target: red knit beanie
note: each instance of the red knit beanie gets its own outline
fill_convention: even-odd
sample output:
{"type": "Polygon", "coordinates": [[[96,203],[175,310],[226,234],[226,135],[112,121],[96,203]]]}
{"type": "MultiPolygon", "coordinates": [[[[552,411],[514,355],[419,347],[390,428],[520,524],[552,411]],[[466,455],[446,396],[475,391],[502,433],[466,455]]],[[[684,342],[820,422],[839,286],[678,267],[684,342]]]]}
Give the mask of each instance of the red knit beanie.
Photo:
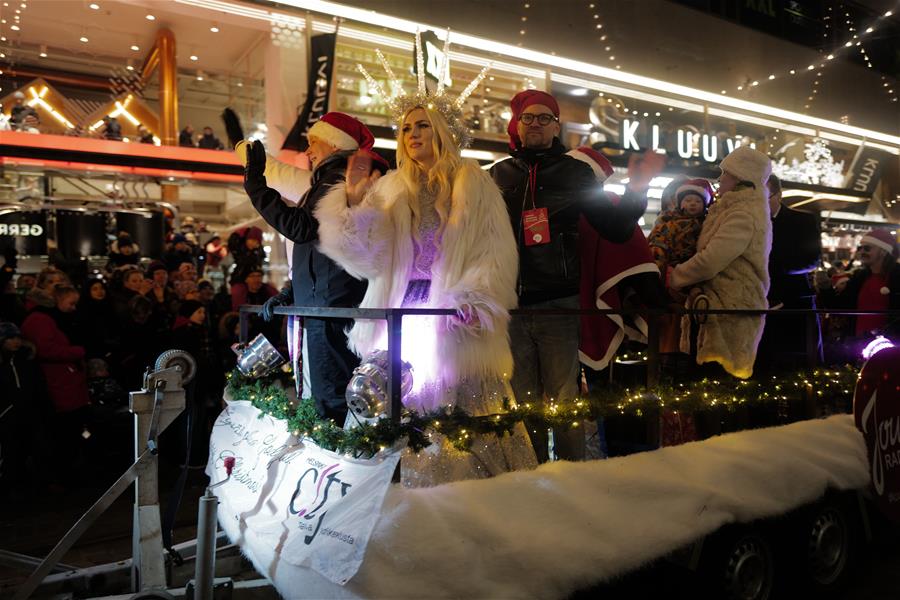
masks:
{"type": "Polygon", "coordinates": [[[519,117],[526,108],[532,105],[539,104],[546,106],[551,109],[554,115],[558,118],[560,114],[559,106],[554,97],[545,92],[537,90],[525,90],[515,95],[510,102],[512,113],[512,117],[508,126],[508,132],[510,140],[509,144],[511,149],[516,149],[521,147],[522,143],[518,135],[517,128],[519,117]]]}

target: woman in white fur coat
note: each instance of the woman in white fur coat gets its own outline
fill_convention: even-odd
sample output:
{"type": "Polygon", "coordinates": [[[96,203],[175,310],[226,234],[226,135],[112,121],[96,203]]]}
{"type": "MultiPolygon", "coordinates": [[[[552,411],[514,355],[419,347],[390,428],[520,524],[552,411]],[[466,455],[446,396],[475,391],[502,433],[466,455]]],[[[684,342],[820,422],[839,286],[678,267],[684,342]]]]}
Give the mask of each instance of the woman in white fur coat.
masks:
{"type": "MultiPolygon", "coordinates": [[[[503,398],[513,399],[508,383],[513,368],[508,336],[509,309],[516,306],[517,250],[507,211],[499,191],[491,179],[474,161],[462,159],[444,117],[437,111],[415,106],[401,119],[397,151],[398,169],[380,177],[377,172],[356,182],[353,177],[354,160],[348,167],[347,184],[336,185],[320,202],[316,210],[321,250],[354,276],[370,281],[360,308],[446,308],[458,311],[452,316],[408,316],[403,319],[402,357],[413,365],[413,389],[404,399],[405,406],[423,413],[442,407],[458,406],[472,415],[503,413],[503,398]]],[[[511,470],[535,467],[537,460],[521,423],[509,437],[476,436],[471,453],[455,450],[441,434],[432,433],[433,445],[416,455],[407,451],[402,460],[402,481],[408,486],[427,486],[456,480],[487,477],[511,470]]],[[[348,337],[351,348],[362,357],[387,346],[386,323],[374,320],[357,320],[348,337]]]]}
{"type": "MultiPolygon", "coordinates": [[[[669,271],[668,284],[674,288],[688,288],[696,285],[708,296],[710,309],[768,309],[767,295],[769,287],[768,259],[771,246],[772,228],[765,183],[771,172],[771,164],[767,156],[751,148],[742,146],[730,153],[719,165],[722,170],[717,200],[710,208],[699,237],[696,255],[669,271]]],[[[764,315],[707,315],[705,323],[700,325],[697,343],[697,363],[718,362],[728,373],[741,378],[750,377],[764,326],[764,315]]],[[[690,326],[682,326],[681,351],[689,352],[690,326]]]]}

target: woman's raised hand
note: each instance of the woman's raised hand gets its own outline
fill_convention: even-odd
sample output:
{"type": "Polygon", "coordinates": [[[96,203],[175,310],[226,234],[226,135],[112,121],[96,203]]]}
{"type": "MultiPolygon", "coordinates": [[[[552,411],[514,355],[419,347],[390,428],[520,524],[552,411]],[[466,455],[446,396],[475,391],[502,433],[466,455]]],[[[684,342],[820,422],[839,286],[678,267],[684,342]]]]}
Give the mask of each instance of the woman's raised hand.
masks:
{"type": "Polygon", "coordinates": [[[372,170],[372,160],[371,156],[364,152],[358,152],[353,154],[349,157],[346,175],[346,192],[349,206],[354,206],[358,205],[381,175],[378,170],[372,170]]]}

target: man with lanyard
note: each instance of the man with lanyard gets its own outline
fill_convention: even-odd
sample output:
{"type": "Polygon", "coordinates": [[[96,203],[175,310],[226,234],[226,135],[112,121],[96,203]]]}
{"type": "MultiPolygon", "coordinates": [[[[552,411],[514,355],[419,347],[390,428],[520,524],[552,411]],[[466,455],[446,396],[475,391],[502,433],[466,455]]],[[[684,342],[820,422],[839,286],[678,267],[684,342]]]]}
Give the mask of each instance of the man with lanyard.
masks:
{"type": "MultiPolygon", "coordinates": [[[[373,167],[386,172],[388,164],[372,151],[374,137],[364,124],[343,113],[329,112],[309,129],[307,154],[313,168],[309,189],[301,198],[297,206],[291,206],[282,201],[281,189],[299,178],[292,168],[282,164],[279,169],[267,169],[267,156],[261,143],[253,142],[246,146],[245,189],[256,209],[267,223],[293,243],[291,267],[292,285],[264,304],[263,316],[270,316],[276,306],[289,304],[314,307],[356,307],[363,297],[367,283],[355,279],[318,250],[318,223],[313,215],[317,204],[333,185],[344,181],[348,157],[356,151],[364,151],[372,157],[373,167]]],[[[308,366],[310,389],[303,389],[303,397],[313,396],[320,415],[342,425],[347,411],[345,399],[346,387],[359,360],[348,348],[345,331],[351,323],[347,319],[320,319],[306,317],[303,326],[304,372],[308,366]]],[[[235,150],[243,155],[244,145],[239,143],[235,150]]]]}
{"type": "MultiPolygon", "coordinates": [[[[569,155],[560,140],[559,105],[551,95],[537,90],[525,90],[511,99],[512,117],[508,130],[512,157],[493,166],[490,173],[503,194],[518,241],[519,263],[518,297],[520,309],[578,309],[580,268],[578,249],[578,222],[582,216],[604,239],[620,243],[629,240],[646,207],[645,197],[640,193],[650,180],[642,176],[629,184],[629,191],[618,203],[605,194],[588,164],[569,155]]],[[[518,402],[566,401],[577,398],[579,371],[579,315],[522,315],[511,318],[510,334],[514,363],[512,386],[518,402]]],[[[580,428],[570,432],[555,432],[554,443],[558,458],[577,460],[584,458],[584,436],[580,428]]],[[[549,460],[547,430],[527,423],[539,462],[549,460]]]]}

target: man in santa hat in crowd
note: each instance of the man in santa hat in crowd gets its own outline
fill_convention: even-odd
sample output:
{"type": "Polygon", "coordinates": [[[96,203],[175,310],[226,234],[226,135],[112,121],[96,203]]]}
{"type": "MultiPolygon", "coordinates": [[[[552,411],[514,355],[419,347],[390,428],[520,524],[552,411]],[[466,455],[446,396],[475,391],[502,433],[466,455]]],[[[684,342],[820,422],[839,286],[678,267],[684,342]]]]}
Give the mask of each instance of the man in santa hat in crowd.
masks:
{"type": "MultiPolygon", "coordinates": [[[[580,273],[578,249],[578,222],[583,215],[599,235],[613,242],[625,242],[632,236],[636,222],[644,213],[647,199],[633,191],[643,192],[650,180],[637,177],[628,185],[632,188],[617,205],[602,191],[589,164],[568,155],[560,140],[560,106],[550,94],[536,90],[525,90],[511,99],[512,117],[508,128],[511,157],[493,166],[490,173],[503,194],[518,241],[519,259],[518,301],[521,309],[578,309],[580,273]]],[[[512,386],[518,400],[533,399],[571,400],[578,396],[579,360],[579,319],[577,315],[525,315],[512,317],[510,335],[514,361],[512,386]]],[[[576,460],[584,457],[584,436],[560,431],[555,438],[558,457],[576,460]]],[[[539,460],[548,461],[547,432],[531,424],[528,428],[539,460]]]]}
{"type": "MultiPolygon", "coordinates": [[[[289,304],[314,307],[357,307],[364,294],[367,283],[355,279],[318,250],[318,223],[313,215],[318,202],[332,186],[344,181],[348,157],[361,150],[371,156],[373,168],[386,172],[388,164],[372,151],[374,137],[365,125],[344,113],[332,112],[326,114],[309,129],[307,155],[313,168],[309,188],[300,198],[296,206],[291,206],[282,201],[283,188],[288,194],[303,177],[296,168],[270,160],[261,142],[239,143],[235,149],[241,156],[246,152],[245,189],[256,209],[267,223],[293,243],[291,266],[292,285],[265,303],[263,317],[270,317],[275,306],[289,304]]],[[[320,415],[342,425],[347,411],[345,396],[347,384],[359,360],[349,349],[345,332],[351,323],[341,319],[321,319],[306,317],[303,324],[304,374],[308,371],[310,385],[303,388],[303,397],[314,397],[320,415]]]]}
{"type": "MultiPolygon", "coordinates": [[[[900,250],[895,236],[883,229],[873,229],[862,237],[858,250],[858,258],[862,266],[845,279],[839,280],[832,289],[820,291],[820,296],[824,308],[840,308],[866,310],[887,310],[900,311],[900,268],[897,263],[900,250]]],[[[885,335],[895,343],[900,342],[900,317],[892,315],[874,315],[856,315],[853,334],[856,339],[847,345],[850,358],[858,358],[861,348],[877,335],[885,335]]]]}

